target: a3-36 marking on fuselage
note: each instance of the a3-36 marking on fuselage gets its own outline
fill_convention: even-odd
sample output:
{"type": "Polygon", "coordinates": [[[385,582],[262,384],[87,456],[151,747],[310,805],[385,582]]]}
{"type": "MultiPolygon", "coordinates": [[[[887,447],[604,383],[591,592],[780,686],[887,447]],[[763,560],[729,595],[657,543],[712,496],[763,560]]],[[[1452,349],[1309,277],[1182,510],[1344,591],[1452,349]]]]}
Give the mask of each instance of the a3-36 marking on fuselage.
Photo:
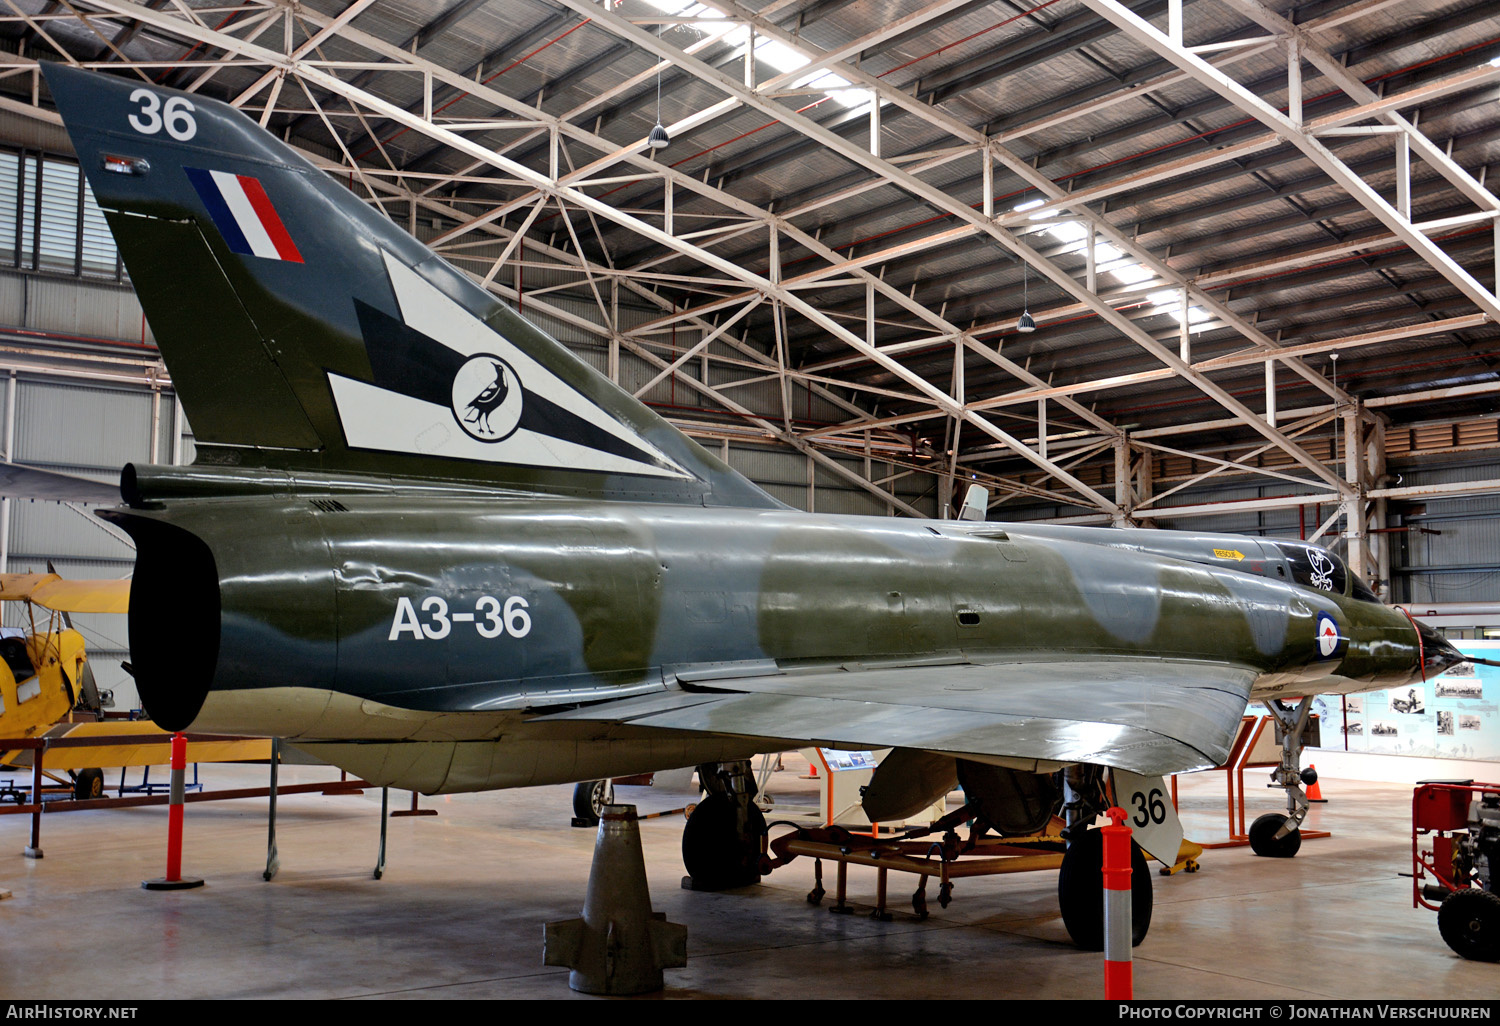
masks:
{"type": "Polygon", "coordinates": [[[455,624],[471,623],[479,637],[493,639],[508,635],[515,638],[525,637],[531,630],[532,624],[527,601],[521,596],[510,596],[502,600],[490,595],[482,596],[476,601],[473,612],[450,612],[447,600],[432,594],[420,600],[420,609],[426,616],[426,623],[412,599],[403,596],[398,599],[388,640],[395,641],[407,635],[416,640],[440,640],[449,636],[455,624]]]}

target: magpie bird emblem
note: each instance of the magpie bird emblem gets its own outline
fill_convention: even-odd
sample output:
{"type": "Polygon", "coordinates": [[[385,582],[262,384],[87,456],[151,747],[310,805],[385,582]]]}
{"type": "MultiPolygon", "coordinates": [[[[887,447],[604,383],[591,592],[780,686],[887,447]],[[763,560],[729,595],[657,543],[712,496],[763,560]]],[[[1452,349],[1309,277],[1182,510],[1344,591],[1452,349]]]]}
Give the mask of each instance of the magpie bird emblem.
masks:
{"type": "Polygon", "coordinates": [[[504,368],[501,364],[492,362],[496,377],[494,382],[486,387],[472,400],[467,404],[467,413],[464,418],[465,423],[477,425],[479,429],[487,433],[492,432],[489,420],[492,413],[504,403],[509,391],[504,368]]]}
{"type": "Polygon", "coordinates": [[[485,353],[472,357],[461,366],[455,375],[451,386],[452,408],[455,417],[465,432],[480,441],[491,442],[499,441],[513,433],[519,423],[523,401],[523,390],[513,368],[497,356],[485,353]]]}
{"type": "Polygon", "coordinates": [[[680,478],[693,476],[662,453],[612,407],[578,388],[576,361],[564,356],[557,343],[539,339],[537,352],[527,351],[388,253],[383,255],[396,305],[394,312],[358,298],[352,300],[371,373],[364,379],[326,372],[346,443],[351,448],[551,470],[680,478]]]}

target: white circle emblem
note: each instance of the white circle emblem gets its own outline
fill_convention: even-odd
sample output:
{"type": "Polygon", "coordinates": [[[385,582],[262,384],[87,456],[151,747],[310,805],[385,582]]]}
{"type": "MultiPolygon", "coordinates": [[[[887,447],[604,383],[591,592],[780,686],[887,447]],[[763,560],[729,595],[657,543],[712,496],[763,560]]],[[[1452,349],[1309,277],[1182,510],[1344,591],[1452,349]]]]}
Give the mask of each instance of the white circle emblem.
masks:
{"type": "Polygon", "coordinates": [[[1342,640],[1336,622],[1329,614],[1320,612],[1317,621],[1317,645],[1321,658],[1331,658],[1336,652],[1342,640]]]}
{"type": "Polygon", "coordinates": [[[458,423],[467,434],[482,442],[498,442],[510,436],[518,427],[524,400],[524,391],[514,370],[505,360],[490,354],[478,354],[465,362],[456,373],[451,386],[451,409],[458,423]]]}

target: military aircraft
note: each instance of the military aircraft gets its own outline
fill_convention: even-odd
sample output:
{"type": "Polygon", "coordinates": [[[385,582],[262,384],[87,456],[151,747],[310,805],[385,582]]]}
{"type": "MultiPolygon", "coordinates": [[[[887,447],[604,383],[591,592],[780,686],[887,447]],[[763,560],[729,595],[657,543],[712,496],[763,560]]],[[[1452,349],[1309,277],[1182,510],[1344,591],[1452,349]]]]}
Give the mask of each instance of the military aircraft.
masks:
{"type": "MultiPolygon", "coordinates": [[[[758,880],[765,823],[751,803],[749,756],[797,747],[894,748],[864,795],[870,819],[901,818],[962,781],[976,814],[1004,834],[1030,830],[1066,801],[1075,828],[1068,858],[1099,860],[1090,820],[1113,798],[1156,823],[1166,813],[1131,782],[1223,762],[1247,701],[1396,686],[1434,675],[1463,658],[1433,631],[1386,607],[1336,559],[1313,547],[1232,536],[804,514],[777,502],[233,108],[200,95],[50,64],[45,78],[149,318],[198,442],[192,467],[126,466],[122,507],[100,512],[137,542],[129,619],[131,659],[144,706],[163,728],[276,735],[373,782],[432,794],[594,779],[697,764],[711,791],[684,828],[684,860],[698,885],[724,888],[758,880]]],[[[1290,810],[1260,831],[1259,847],[1286,855],[1306,808],[1296,776],[1296,736],[1307,700],[1279,712],[1291,729],[1281,772],[1290,810]]],[[[1069,932],[1099,940],[1098,868],[1091,895],[1059,888],[1069,932]]]]}

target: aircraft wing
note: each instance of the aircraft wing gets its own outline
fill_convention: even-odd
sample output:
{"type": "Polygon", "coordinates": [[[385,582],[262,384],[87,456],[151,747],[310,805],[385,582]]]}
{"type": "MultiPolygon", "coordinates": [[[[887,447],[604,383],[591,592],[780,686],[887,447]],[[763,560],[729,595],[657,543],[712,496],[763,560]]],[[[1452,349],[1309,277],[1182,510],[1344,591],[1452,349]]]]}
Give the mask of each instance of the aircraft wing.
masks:
{"type": "Polygon", "coordinates": [[[36,499],[94,505],[117,505],[121,500],[119,486],[19,464],[0,462],[0,497],[36,499]]]}
{"type": "Polygon", "coordinates": [[[45,608],[66,613],[127,613],[131,579],[66,580],[55,574],[44,574],[0,574],[0,601],[29,601],[45,608]]]}
{"type": "MultiPolygon", "coordinates": [[[[86,739],[96,743],[48,749],[44,764],[46,769],[60,771],[101,767],[112,768],[170,764],[170,735],[150,721],[105,721],[94,723],[58,724],[45,731],[43,736],[52,739],[86,739]]],[[[269,760],[272,753],[271,738],[220,737],[211,739],[196,738],[187,742],[187,760],[196,763],[269,760]]],[[[33,764],[33,750],[0,751],[0,766],[28,767],[33,764]]]]}
{"type": "Polygon", "coordinates": [[[724,735],[783,739],[801,745],[863,749],[905,747],[979,759],[1035,760],[1040,763],[1097,763],[1149,776],[1218,766],[1226,760],[1257,672],[1246,667],[1177,660],[1082,660],[1078,661],[929,665],[871,668],[855,664],[811,671],[792,670],[687,683],[679,690],[600,703],[539,717],[543,720],[598,721],[724,735]]]}

